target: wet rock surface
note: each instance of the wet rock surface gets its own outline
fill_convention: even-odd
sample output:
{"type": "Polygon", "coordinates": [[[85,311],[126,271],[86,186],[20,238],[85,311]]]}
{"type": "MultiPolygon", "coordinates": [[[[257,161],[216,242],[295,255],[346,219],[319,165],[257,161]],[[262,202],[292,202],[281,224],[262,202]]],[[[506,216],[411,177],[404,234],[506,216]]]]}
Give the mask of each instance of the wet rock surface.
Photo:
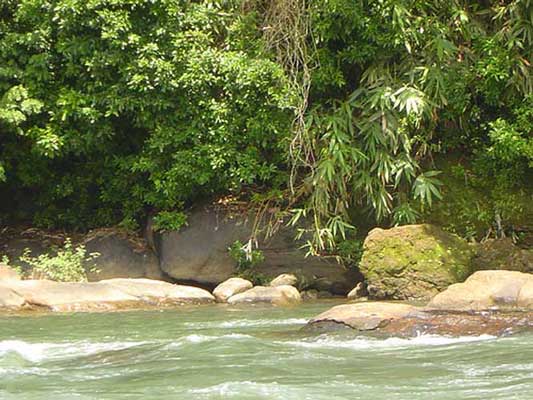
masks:
{"type": "Polygon", "coordinates": [[[470,312],[454,310],[443,311],[400,303],[374,302],[349,304],[337,306],[311,319],[305,329],[309,331],[320,332],[327,332],[342,329],[349,329],[358,332],[369,332],[380,335],[391,336],[405,336],[410,337],[422,334],[431,334],[455,336],[478,335],[505,335],[533,329],[533,309],[515,309],[484,311],[470,311],[470,312]]]}

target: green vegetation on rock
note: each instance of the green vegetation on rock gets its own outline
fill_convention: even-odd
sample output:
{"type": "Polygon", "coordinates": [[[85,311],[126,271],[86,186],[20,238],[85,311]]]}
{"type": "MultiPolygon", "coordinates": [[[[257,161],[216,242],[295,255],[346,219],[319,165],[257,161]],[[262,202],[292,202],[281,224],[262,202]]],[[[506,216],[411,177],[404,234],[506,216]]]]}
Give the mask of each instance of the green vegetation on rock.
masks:
{"type": "Polygon", "coordinates": [[[452,284],[464,281],[472,273],[472,259],[475,254],[475,249],[462,239],[435,226],[424,224],[422,225],[408,225],[385,230],[378,228],[371,231],[365,241],[363,254],[359,267],[366,279],[370,296],[377,299],[420,300],[426,300],[452,284]]]}

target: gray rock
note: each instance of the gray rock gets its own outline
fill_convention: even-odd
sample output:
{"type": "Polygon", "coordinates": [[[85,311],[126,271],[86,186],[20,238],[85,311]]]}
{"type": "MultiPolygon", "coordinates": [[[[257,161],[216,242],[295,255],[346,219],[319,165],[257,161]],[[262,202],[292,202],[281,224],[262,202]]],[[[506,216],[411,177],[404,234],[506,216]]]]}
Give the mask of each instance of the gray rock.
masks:
{"type": "Polygon", "coordinates": [[[218,302],[225,302],[231,297],[237,294],[248,290],[252,288],[253,286],[252,282],[242,278],[234,277],[236,278],[231,278],[225,281],[220,284],[214,289],[213,294],[218,302]]]}
{"type": "MultiPolygon", "coordinates": [[[[190,281],[209,286],[215,286],[236,274],[235,261],[229,256],[228,249],[237,239],[244,243],[249,239],[252,228],[253,217],[248,218],[248,214],[239,210],[232,211],[226,207],[213,207],[196,208],[188,217],[188,224],[178,232],[169,232],[155,235],[154,240],[160,260],[161,269],[167,274],[178,281],[190,281]]],[[[316,257],[305,257],[305,251],[299,248],[303,243],[294,241],[295,229],[282,228],[272,237],[265,239],[259,238],[259,247],[266,259],[254,268],[253,272],[271,279],[283,273],[289,273],[295,275],[303,282],[306,289],[311,289],[318,280],[323,280],[328,283],[325,289],[344,296],[362,278],[358,272],[338,264],[335,260],[316,257]]]]}
{"type": "Polygon", "coordinates": [[[134,240],[123,233],[106,230],[93,231],[86,237],[85,242],[86,249],[88,253],[97,253],[101,254],[94,260],[95,267],[98,272],[88,272],[89,281],[96,281],[115,278],[138,278],[161,279],[162,275],[159,267],[159,263],[155,254],[147,248],[142,240],[134,240]]]}

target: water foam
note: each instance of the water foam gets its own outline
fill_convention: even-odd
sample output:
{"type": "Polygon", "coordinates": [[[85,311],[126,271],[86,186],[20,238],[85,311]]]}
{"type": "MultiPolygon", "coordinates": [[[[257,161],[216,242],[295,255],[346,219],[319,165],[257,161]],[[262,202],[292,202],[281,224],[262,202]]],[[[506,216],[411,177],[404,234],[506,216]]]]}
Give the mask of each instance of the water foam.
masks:
{"type": "Polygon", "coordinates": [[[32,343],[20,340],[5,340],[0,342],[0,358],[4,357],[10,354],[16,354],[26,360],[34,363],[48,360],[97,354],[101,352],[121,350],[145,344],[146,342],[90,342],[84,341],[60,343],[32,343]]]}
{"type": "Polygon", "coordinates": [[[204,329],[209,328],[220,328],[224,329],[231,328],[241,328],[269,326],[301,325],[305,325],[309,320],[302,318],[289,318],[287,319],[282,319],[278,320],[274,319],[250,320],[243,319],[237,320],[224,321],[222,322],[214,321],[199,323],[198,322],[192,323],[185,323],[184,325],[188,327],[192,327],[197,329],[200,328],[204,329]]]}
{"type": "Polygon", "coordinates": [[[194,343],[200,343],[219,340],[223,339],[230,340],[234,340],[254,338],[252,336],[244,334],[232,333],[231,334],[217,335],[211,335],[193,334],[189,335],[184,338],[187,342],[194,343]]]}
{"type": "Polygon", "coordinates": [[[354,339],[350,339],[327,336],[321,336],[316,339],[311,340],[293,341],[283,342],[290,345],[307,348],[345,348],[358,350],[361,349],[377,349],[400,348],[414,346],[443,346],[490,340],[497,338],[491,335],[469,336],[452,337],[436,335],[423,334],[416,337],[410,338],[401,338],[393,337],[381,340],[373,338],[363,337],[358,337],[354,339]]]}

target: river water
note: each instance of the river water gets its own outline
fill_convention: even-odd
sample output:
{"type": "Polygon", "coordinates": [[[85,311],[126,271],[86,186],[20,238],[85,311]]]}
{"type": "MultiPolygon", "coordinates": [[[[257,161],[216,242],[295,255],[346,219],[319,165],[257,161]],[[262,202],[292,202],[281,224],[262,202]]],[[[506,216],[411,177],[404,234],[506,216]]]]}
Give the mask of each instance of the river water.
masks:
{"type": "Polygon", "coordinates": [[[223,305],[180,308],[176,310],[111,313],[65,314],[0,317],[0,400],[125,399],[161,400],[174,399],[313,399],[415,400],[504,399],[533,400],[533,335],[498,338],[489,336],[452,338],[422,335],[412,339],[391,338],[378,339],[345,332],[315,335],[300,331],[307,319],[332,306],[332,302],[318,302],[291,308],[256,306],[237,308],[223,305]]]}

